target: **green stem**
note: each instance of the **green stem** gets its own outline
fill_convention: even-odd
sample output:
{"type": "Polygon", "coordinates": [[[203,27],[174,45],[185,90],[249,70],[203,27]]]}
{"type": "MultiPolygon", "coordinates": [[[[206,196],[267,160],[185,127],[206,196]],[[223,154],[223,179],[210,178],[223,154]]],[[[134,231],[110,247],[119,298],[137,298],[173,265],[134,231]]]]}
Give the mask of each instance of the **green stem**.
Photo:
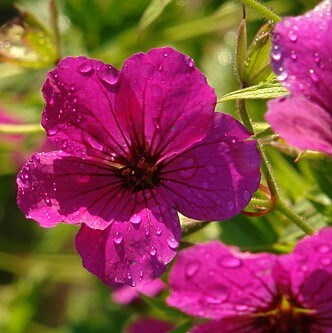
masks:
{"type": "Polygon", "coordinates": [[[256,11],[262,16],[275,23],[280,21],[281,19],[279,16],[269,9],[257,1],[255,0],[240,0],[243,4],[248,6],[255,10],[256,11]]]}
{"type": "Polygon", "coordinates": [[[60,38],[58,26],[57,21],[58,16],[56,2],[55,0],[51,0],[50,3],[50,17],[51,23],[54,39],[56,49],[57,53],[57,57],[56,62],[57,62],[61,59],[61,55],[60,38]]]}
{"type": "Polygon", "coordinates": [[[310,235],[314,233],[314,230],[297,214],[290,209],[283,201],[279,200],[276,204],[276,209],[294,223],[305,232],[305,233],[310,235]]]}
{"type": "Polygon", "coordinates": [[[212,222],[210,221],[199,221],[195,222],[184,223],[182,227],[183,237],[191,235],[195,233],[209,225],[212,222]]]}
{"type": "Polygon", "coordinates": [[[0,134],[23,134],[40,133],[44,132],[44,130],[41,126],[40,124],[0,124],[0,134]]]}
{"type": "MultiPolygon", "coordinates": [[[[260,152],[262,160],[262,169],[263,173],[266,178],[270,192],[275,201],[275,209],[277,210],[288,218],[306,233],[311,235],[314,231],[300,216],[295,213],[290,209],[288,207],[281,198],[279,191],[278,186],[273,174],[272,168],[265,152],[264,146],[258,141],[258,148],[260,152]]],[[[246,107],[245,100],[238,100],[238,107],[241,118],[244,124],[249,131],[255,134],[253,125],[246,107]]]]}

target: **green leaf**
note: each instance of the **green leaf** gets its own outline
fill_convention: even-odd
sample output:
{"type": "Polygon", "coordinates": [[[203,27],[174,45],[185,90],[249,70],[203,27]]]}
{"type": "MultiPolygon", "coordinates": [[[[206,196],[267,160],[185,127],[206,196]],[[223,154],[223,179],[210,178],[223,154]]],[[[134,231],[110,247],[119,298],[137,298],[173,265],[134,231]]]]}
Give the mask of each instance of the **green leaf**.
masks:
{"type": "Polygon", "coordinates": [[[245,63],[246,70],[245,71],[245,86],[251,86],[257,84],[261,82],[267,82],[273,79],[273,74],[272,69],[270,65],[270,60],[271,38],[270,39],[271,31],[273,26],[269,23],[262,26],[257,33],[248,49],[247,56],[245,63]]]}
{"type": "Polygon", "coordinates": [[[190,321],[187,322],[179,326],[173,330],[168,333],[187,333],[188,331],[192,326],[192,322],[190,321]]]}
{"type": "Polygon", "coordinates": [[[141,293],[139,293],[140,296],[144,302],[154,309],[157,310],[162,313],[167,315],[168,318],[175,318],[178,320],[185,319],[189,317],[185,314],[174,308],[170,307],[167,306],[164,301],[161,300],[157,298],[152,298],[145,295],[141,293]]]}
{"type": "Polygon", "coordinates": [[[166,7],[172,0],[151,0],[150,4],[149,5],[144,12],[140,20],[138,29],[139,35],[143,33],[162,13],[166,7]]]}
{"type": "Polygon", "coordinates": [[[241,22],[239,29],[237,38],[236,59],[236,69],[241,83],[242,81],[243,83],[245,76],[245,64],[247,49],[247,35],[246,18],[244,17],[241,22]]]}
{"type": "Polygon", "coordinates": [[[275,83],[264,83],[256,85],[246,88],[231,92],[231,93],[227,94],[221,98],[218,102],[222,102],[231,100],[244,99],[267,99],[279,97],[289,94],[289,91],[278,83],[274,82],[275,83]]]}
{"type": "Polygon", "coordinates": [[[34,68],[43,68],[55,63],[57,59],[57,52],[53,35],[35,15],[18,7],[21,15],[17,17],[0,27],[0,61],[10,62],[15,63],[23,67],[34,68]]]}

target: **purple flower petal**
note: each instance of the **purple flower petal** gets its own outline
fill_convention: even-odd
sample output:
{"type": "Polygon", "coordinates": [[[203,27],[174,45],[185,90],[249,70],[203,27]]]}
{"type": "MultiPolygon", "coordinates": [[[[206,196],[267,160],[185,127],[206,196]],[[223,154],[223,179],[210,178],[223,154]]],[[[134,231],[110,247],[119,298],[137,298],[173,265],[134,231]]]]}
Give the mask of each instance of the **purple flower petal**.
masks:
{"type": "Polygon", "coordinates": [[[115,288],[112,292],[112,298],[114,302],[121,304],[129,304],[133,301],[139,298],[139,293],[152,297],[157,295],[166,288],[166,284],[160,279],[155,279],[155,280],[140,284],[135,287],[131,287],[126,285],[121,285],[115,288]]]}
{"type": "Polygon", "coordinates": [[[221,320],[214,320],[198,326],[194,327],[189,333],[266,333],[270,332],[269,327],[264,325],[259,327],[255,326],[254,317],[247,315],[241,315],[243,316],[238,316],[220,319],[221,320]]]}
{"type": "Polygon", "coordinates": [[[84,157],[89,155],[122,160],[127,156],[127,134],[123,132],[124,125],[119,124],[119,118],[114,109],[114,97],[119,71],[111,66],[95,60],[82,57],[73,58],[69,57],[60,61],[57,67],[49,73],[42,90],[47,103],[43,113],[42,123],[50,139],[56,144],[58,148],[74,155],[84,157]]]}
{"type": "Polygon", "coordinates": [[[216,113],[214,119],[214,126],[207,135],[205,139],[189,148],[181,154],[167,160],[162,170],[162,184],[166,187],[178,210],[186,216],[197,219],[209,219],[224,220],[238,214],[248,203],[253,194],[257,190],[260,180],[260,157],[254,141],[249,141],[250,133],[237,121],[227,114],[216,113]]]}
{"type": "Polygon", "coordinates": [[[116,95],[115,104],[119,117],[123,117],[123,122],[127,124],[127,130],[131,135],[131,140],[137,142],[146,147],[151,155],[157,155],[162,158],[183,150],[204,137],[209,128],[216,102],[216,96],[213,89],[207,84],[205,76],[195,67],[192,59],[185,55],[171,48],[167,47],[152,50],[145,54],[141,53],[134,55],[126,60],[119,76],[119,90],[116,95]]]}
{"type": "Polygon", "coordinates": [[[152,318],[144,318],[146,319],[141,319],[135,322],[131,325],[130,326],[126,332],[129,333],[166,333],[171,331],[174,327],[171,323],[152,318]]]}
{"type": "Polygon", "coordinates": [[[272,56],[272,66],[279,80],[295,95],[302,94],[321,105],[321,107],[330,109],[330,105],[332,81],[332,63],[331,61],[332,51],[330,47],[332,40],[332,29],[331,0],[325,0],[313,10],[302,16],[286,18],[276,25],[273,37],[272,56]]]}
{"type": "Polygon", "coordinates": [[[274,300],[276,291],[271,271],[275,265],[276,258],[273,254],[244,255],[235,251],[231,252],[227,247],[216,241],[194,246],[181,252],[170,273],[169,281],[171,288],[171,293],[167,300],[168,304],[176,307],[189,314],[207,318],[220,319],[224,317],[249,314],[269,307],[274,300]]]}
{"type": "Polygon", "coordinates": [[[332,228],[326,228],[321,230],[318,234],[306,238],[298,243],[292,254],[283,256],[279,259],[280,265],[275,272],[275,278],[278,283],[280,290],[301,307],[307,309],[312,310],[314,319],[312,322],[312,328],[313,332],[320,332],[319,327],[332,328],[332,319],[331,315],[332,309],[332,228]]]}
{"type": "Polygon", "coordinates": [[[52,227],[60,221],[71,224],[86,223],[90,228],[104,229],[115,219],[128,219],[135,212],[135,208],[139,201],[145,201],[122,187],[122,182],[111,169],[107,168],[93,160],[82,159],[78,157],[71,156],[64,152],[59,151],[47,153],[34,154],[18,175],[17,181],[19,189],[18,194],[18,205],[24,211],[28,218],[32,218],[39,222],[42,227],[52,227]]]}
{"type": "Polygon", "coordinates": [[[332,155],[332,113],[328,113],[317,104],[315,104],[301,96],[295,96],[297,97],[292,97],[274,100],[269,102],[269,111],[266,115],[266,119],[272,126],[272,128],[288,141],[288,143],[304,150],[308,149],[320,151],[332,155]]]}
{"type": "Polygon", "coordinates": [[[291,144],[300,148],[317,150],[332,155],[332,110],[331,106],[332,90],[332,50],[330,46],[332,42],[332,27],[331,0],[326,0],[314,9],[302,16],[286,18],[276,25],[273,41],[272,54],[272,65],[278,79],[290,90],[294,97],[286,99],[277,99],[269,103],[269,111],[266,116],[267,121],[271,124],[273,129],[291,144]]]}
{"type": "Polygon", "coordinates": [[[83,225],[80,230],[76,238],[76,247],[83,260],[84,267],[97,276],[106,284],[116,285],[119,283],[125,283],[133,286],[156,278],[164,272],[166,264],[170,262],[175,256],[179,243],[181,234],[181,230],[178,217],[175,211],[159,198],[158,193],[153,193],[151,199],[146,204],[148,206],[130,217],[129,222],[123,221],[114,221],[106,230],[94,230],[83,225]]]}

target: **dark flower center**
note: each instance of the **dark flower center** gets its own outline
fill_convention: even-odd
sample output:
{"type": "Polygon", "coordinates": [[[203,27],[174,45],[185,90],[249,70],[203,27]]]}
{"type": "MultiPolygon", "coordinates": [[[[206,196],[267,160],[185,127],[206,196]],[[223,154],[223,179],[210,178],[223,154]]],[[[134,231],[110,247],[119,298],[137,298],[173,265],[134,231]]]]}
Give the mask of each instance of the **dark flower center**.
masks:
{"type": "Polygon", "coordinates": [[[284,297],[282,297],[271,311],[267,313],[262,313],[258,315],[255,319],[254,324],[255,327],[264,327],[268,328],[271,333],[311,333],[311,325],[313,321],[312,311],[307,309],[303,309],[293,304],[288,300],[284,297]]]}
{"type": "Polygon", "coordinates": [[[133,192],[145,189],[151,188],[157,184],[158,184],[160,180],[158,175],[159,171],[158,166],[152,158],[148,158],[144,156],[139,156],[135,161],[128,165],[120,169],[119,170],[119,174],[123,180],[125,188],[131,188],[133,192]]]}

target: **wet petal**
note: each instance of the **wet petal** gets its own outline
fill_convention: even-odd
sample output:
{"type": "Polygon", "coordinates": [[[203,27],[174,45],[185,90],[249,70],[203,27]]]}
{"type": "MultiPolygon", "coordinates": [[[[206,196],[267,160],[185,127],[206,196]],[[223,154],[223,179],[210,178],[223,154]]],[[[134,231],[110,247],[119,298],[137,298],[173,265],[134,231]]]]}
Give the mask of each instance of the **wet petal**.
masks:
{"type": "Polygon", "coordinates": [[[69,57],[62,60],[54,70],[50,72],[42,89],[46,104],[43,114],[42,123],[49,137],[60,149],[78,156],[91,155],[122,160],[127,154],[126,148],[128,144],[122,125],[118,123],[118,118],[115,113],[114,106],[114,95],[116,91],[116,85],[118,74],[118,70],[111,66],[95,60],[82,57],[73,58],[69,57]]]}
{"type": "Polygon", "coordinates": [[[257,190],[260,180],[260,158],[255,141],[245,141],[251,135],[240,123],[227,114],[215,113],[214,126],[205,139],[191,147],[181,154],[167,160],[161,172],[162,184],[168,189],[177,209],[184,215],[195,219],[224,220],[238,214],[248,203],[253,194],[257,190]]]}
{"type": "Polygon", "coordinates": [[[203,138],[209,126],[216,102],[216,96],[213,89],[207,84],[205,76],[195,67],[193,60],[181,53],[171,48],[160,48],[152,50],[145,54],[141,53],[133,56],[126,60],[119,76],[119,89],[115,101],[115,107],[127,125],[127,131],[131,133],[132,141],[138,145],[142,145],[148,150],[150,155],[155,154],[163,157],[175,152],[181,151],[195,142],[203,138]]]}
{"type": "Polygon", "coordinates": [[[146,332],[155,333],[166,333],[171,331],[174,327],[171,323],[152,318],[147,318],[145,319],[141,319],[135,322],[131,325],[130,326],[126,332],[129,333],[148,333],[146,332]]]}
{"type": "Polygon", "coordinates": [[[224,318],[220,320],[215,320],[195,327],[189,332],[194,333],[265,333],[269,332],[269,327],[265,326],[255,327],[254,323],[254,319],[249,315],[244,315],[242,316],[238,316],[230,318],[224,318]]]}
{"type": "Polygon", "coordinates": [[[312,329],[322,327],[328,328],[332,327],[332,319],[330,315],[332,310],[332,227],[323,229],[317,234],[306,238],[299,242],[292,254],[283,256],[279,259],[280,265],[275,273],[275,277],[280,287],[289,297],[294,299],[304,308],[313,310],[315,319],[312,329]]]}
{"type": "Polygon", "coordinates": [[[112,294],[112,298],[114,302],[121,304],[128,304],[135,300],[139,298],[139,293],[152,297],[157,295],[166,288],[166,284],[160,279],[155,279],[155,280],[140,284],[135,287],[125,285],[121,285],[113,290],[112,294]]]}
{"type": "Polygon", "coordinates": [[[123,283],[133,286],[143,282],[152,280],[160,276],[165,270],[165,265],[173,259],[176,253],[178,247],[181,234],[180,224],[176,212],[172,209],[154,192],[151,197],[147,202],[145,207],[131,217],[129,222],[121,221],[115,221],[104,231],[91,229],[83,225],[76,238],[76,247],[83,260],[84,267],[97,276],[106,284],[116,285],[119,283],[123,283]]]}
{"type": "Polygon", "coordinates": [[[97,161],[70,156],[64,152],[58,151],[54,152],[35,154],[22,169],[17,178],[18,188],[18,204],[28,218],[32,218],[39,222],[42,227],[52,227],[61,221],[72,224],[84,223],[93,228],[104,229],[115,219],[128,219],[133,212],[138,199],[127,190],[122,187],[122,182],[111,169],[102,164],[95,163],[97,161]]]}
{"type": "Polygon", "coordinates": [[[266,116],[267,121],[271,124],[274,131],[278,133],[290,144],[304,150],[308,149],[320,151],[324,153],[332,155],[332,113],[330,113],[324,109],[301,96],[278,99],[269,102],[269,110],[266,116]]]}
{"type": "Polygon", "coordinates": [[[169,280],[171,293],[167,300],[168,305],[176,307],[189,314],[201,317],[218,319],[235,315],[240,316],[269,308],[273,301],[276,293],[272,272],[277,257],[271,254],[242,254],[236,251],[232,251],[220,242],[216,241],[194,246],[179,253],[176,261],[171,270],[169,280]]]}
{"type": "Polygon", "coordinates": [[[272,64],[275,72],[280,81],[294,94],[303,94],[322,107],[331,111],[332,81],[332,29],[331,0],[325,0],[313,10],[302,16],[286,18],[276,25],[275,32],[273,37],[272,56],[272,64]]]}

